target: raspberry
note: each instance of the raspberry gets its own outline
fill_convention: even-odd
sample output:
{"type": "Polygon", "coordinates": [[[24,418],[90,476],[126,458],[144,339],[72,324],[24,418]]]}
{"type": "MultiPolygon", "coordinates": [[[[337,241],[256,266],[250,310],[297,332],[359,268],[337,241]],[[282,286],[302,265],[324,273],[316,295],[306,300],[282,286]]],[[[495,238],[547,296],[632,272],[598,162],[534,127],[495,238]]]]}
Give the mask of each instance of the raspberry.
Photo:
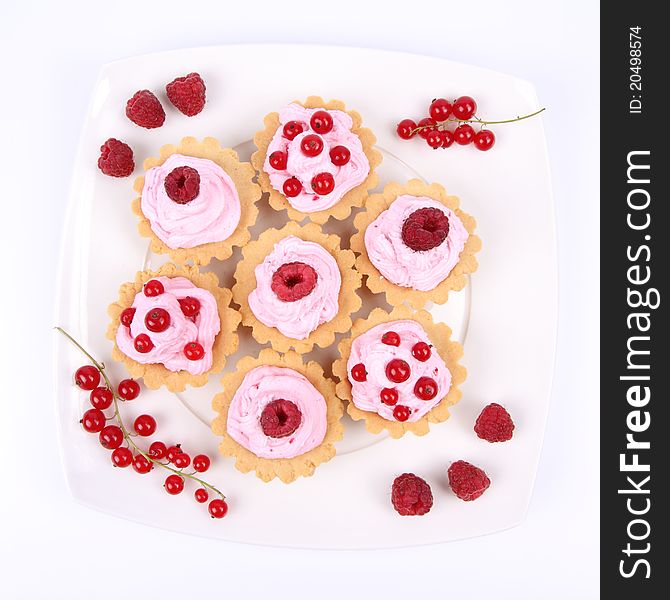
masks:
{"type": "Polygon", "coordinates": [[[505,408],[496,403],[491,403],[483,409],[476,421],[474,429],[478,437],[489,442],[503,442],[512,438],[514,427],[515,427],[510,415],[505,408]]]}
{"type": "Polygon", "coordinates": [[[279,438],[285,437],[293,433],[300,426],[302,419],[302,414],[298,407],[292,402],[282,399],[272,401],[266,405],[261,414],[260,423],[263,431],[268,437],[279,438]]]}
{"type": "Polygon", "coordinates": [[[402,238],[405,244],[414,251],[427,251],[440,245],[447,237],[449,230],[449,222],[447,217],[441,210],[434,208],[421,208],[409,215],[405,221],[402,228],[402,238]]]}
{"type": "Polygon", "coordinates": [[[271,288],[281,301],[290,302],[297,301],[312,292],[316,285],[318,278],[318,274],[311,266],[301,262],[291,262],[283,265],[276,270],[272,277],[271,288]]]}
{"type": "Polygon", "coordinates": [[[460,460],[455,462],[449,467],[448,472],[449,483],[456,496],[465,501],[471,501],[480,497],[490,485],[490,480],[483,470],[465,461],[460,460]]]}
{"type": "Polygon", "coordinates": [[[148,129],[157,128],[163,125],[165,118],[165,112],[159,100],[153,93],[148,90],[140,90],[134,94],[132,98],[128,100],[126,107],[126,114],[129,119],[137,125],[148,129]]]}
{"type": "Polygon", "coordinates": [[[205,104],[205,97],[206,87],[204,81],[198,73],[191,73],[183,77],[178,77],[166,85],[166,92],[169,100],[178,110],[187,116],[193,116],[201,112],[205,104]]]}
{"type": "Polygon", "coordinates": [[[196,198],[199,194],[200,178],[199,174],[197,170],[187,166],[180,166],[172,170],[165,178],[164,183],[165,191],[170,199],[179,204],[186,204],[196,198]]]}
{"type": "Polygon", "coordinates": [[[98,162],[99,169],[106,175],[117,177],[127,177],[132,173],[135,167],[132,149],[126,144],[114,138],[109,138],[101,147],[101,153],[98,162]]]}
{"type": "Polygon", "coordinates": [[[392,488],[391,500],[395,509],[399,514],[404,516],[423,515],[430,511],[433,504],[433,498],[430,486],[425,480],[411,473],[404,473],[396,478],[393,483],[392,488]]]}

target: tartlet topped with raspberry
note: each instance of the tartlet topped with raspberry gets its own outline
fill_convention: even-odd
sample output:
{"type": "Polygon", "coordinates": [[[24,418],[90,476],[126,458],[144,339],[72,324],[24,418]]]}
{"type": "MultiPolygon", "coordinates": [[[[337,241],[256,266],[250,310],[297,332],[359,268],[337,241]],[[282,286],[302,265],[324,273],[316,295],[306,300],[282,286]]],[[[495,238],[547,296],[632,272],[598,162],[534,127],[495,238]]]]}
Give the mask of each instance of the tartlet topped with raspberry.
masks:
{"type": "Polygon", "coordinates": [[[142,235],[151,239],[151,251],[160,254],[169,254],[174,262],[207,265],[213,257],[223,261],[231,255],[234,246],[242,246],[251,238],[249,229],[256,221],[258,210],[255,204],[261,197],[260,187],[252,181],[256,173],[250,163],[240,162],[234,149],[222,148],[214,138],[205,138],[202,142],[187,136],[178,146],[166,145],[161,148],[159,157],[145,159],[144,164],[145,174],[136,179],[134,189],[140,196],[132,203],[133,211],[140,217],[139,230],[142,235]]]}
{"type": "Polygon", "coordinates": [[[467,282],[467,275],[478,269],[475,254],[481,247],[481,240],[474,234],[475,220],[459,208],[458,198],[448,195],[440,184],[426,184],[418,180],[411,180],[405,185],[393,183],[387,185],[382,193],[370,196],[364,211],[358,214],[353,222],[358,232],[351,238],[351,248],[359,254],[356,264],[358,270],[368,276],[367,285],[374,293],[384,292],[389,303],[395,307],[407,301],[416,308],[422,308],[428,301],[440,304],[447,302],[449,292],[462,289],[467,282]]]}
{"type": "Polygon", "coordinates": [[[323,369],[315,362],[303,363],[299,355],[292,351],[281,355],[270,349],[263,349],[257,358],[247,356],[240,360],[235,371],[225,375],[222,381],[223,391],[213,399],[213,408],[218,414],[212,425],[213,433],[223,437],[219,448],[223,455],[236,457],[236,468],[245,473],[253,470],[260,479],[267,481],[278,478],[286,484],[302,476],[311,476],[318,465],[331,459],[335,454],[334,442],[342,438],[343,428],[340,421],[343,414],[342,404],[335,394],[335,384],[323,374],[323,369]]]}
{"type": "Polygon", "coordinates": [[[390,314],[378,308],[372,311],[367,319],[360,319],[354,322],[350,337],[342,340],[338,346],[340,357],[333,365],[333,372],[340,380],[337,389],[339,397],[350,401],[346,410],[354,420],[365,420],[367,429],[374,434],[386,429],[396,439],[409,431],[417,435],[428,434],[430,422],[441,422],[449,418],[449,407],[457,402],[462,395],[458,387],[465,379],[466,371],[458,362],[463,353],[460,343],[450,340],[451,331],[445,324],[433,322],[430,314],[425,311],[414,312],[407,307],[396,307],[390,314]]]}
{"type": "Polygon", "coordinates": [[[239,304],[244,325],[252,326],[252,335],[261,345],[270,342],[275,350],[282,352],[292,348],[301,353],[310,351],[315,346],[326,347],[334,342],[335,334],[347,332],[352,325],[351,315],[361,307],[361,300],[356,291],[361,285],[361,276],[353,268],[355,257],[352,251],[341,249],[339,236],[324,234],[318,225],[311,223],[303,226],[290,222],[281,229],[269,229],[242,249],[243,259],[238,263],[234,277],[236,282],[232,289],[234,301],[239,304]]]}
{"type": "Polygon", "coordinates": [[[370,129],[361,127],[361,116],[354,111],[346,111],[344,103],[337,100],[326,101],[313,95],[303,103],[295,101],[276,113],[271,113],[265,117],[265,129],[257,133],[254,140],[258,150],[252,155],[252,163],[259,173],[258,181],[264,192],[268,192],[271,206],[277,210],[287,209],[290,218],[299,222],[307,216],[316,223],[323,223],[331,216],[341,220],[349,216],[353,206],[363,206],[368,191],[377,185],[376,167],[381,163],[381,154],[372,148],[376,140],[370,129]]]}

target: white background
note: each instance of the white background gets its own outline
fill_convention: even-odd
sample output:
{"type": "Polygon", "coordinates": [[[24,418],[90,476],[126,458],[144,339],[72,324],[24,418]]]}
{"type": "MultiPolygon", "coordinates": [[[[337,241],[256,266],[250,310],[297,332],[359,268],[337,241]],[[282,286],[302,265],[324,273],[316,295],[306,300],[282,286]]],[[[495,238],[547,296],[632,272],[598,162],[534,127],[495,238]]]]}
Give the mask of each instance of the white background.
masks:
{"type": "Polygon", "coordinates": [[[598,594],[598,461],[599,457],[598,364],[598,119],[598,4],[592,0],[555,3],[512,1],[378,3],[342,0],[325,3],[284,0],[230,3],[165,0],[159,3],[110,0],[106,2],[3,2],[1,48],[0,241],[5,270],[0,293],[1,336],[0,349],[0,595],[4,598],[118,598],[128,596],[170,599],[204,595],[228,598],[292,597],[330,599],[350,594],[397,598],[457,595],[463,598],[595,598],[598,594]],[[103,515],[77,505],[68,494],[59,461],[51,378],[53,307],[58,249],[72,161],[92,87],[101,63],[141,53],[192,46],[242,42],[301,42],[364,46],[434,55],[503,71],[535,82],[541,103],[549,108],[545,118],[556,202],[560,269],[560,321],[556,377],[543,454],[528,519],[518,528],[483,538],[417,549],[367,552],[314,552],[238,546],[156,530],[103,515]]]}

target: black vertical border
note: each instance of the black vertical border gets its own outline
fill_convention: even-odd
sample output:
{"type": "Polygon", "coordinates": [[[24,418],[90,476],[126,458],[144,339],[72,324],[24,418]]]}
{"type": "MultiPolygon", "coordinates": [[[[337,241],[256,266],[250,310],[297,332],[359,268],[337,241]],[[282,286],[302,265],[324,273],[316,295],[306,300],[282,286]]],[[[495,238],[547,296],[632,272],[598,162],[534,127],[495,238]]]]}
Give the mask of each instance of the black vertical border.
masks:
{"type": "Polygon", "coordinates": [[[670,199],[667,115],[670,105],[670,30],[662,15],[663,3],[639,0],[635,2],[601,3],[601,442],[601,598],[670,598],[668,535],[670,453],[667,446],[670,439],[670,395],[666,386],[670,369],[670,332],[666,313],[668,273],[670,269],[670,224],[667,207],[670,199]],[[649,471],[626,471],[621,463],[634,464],[636,458],[641,465],[649,465],[649,471]],[[632,306],[641,300],[636,293],[653,305],[660,296],[659,307],[632,306]],[[629,162],[650,167],[628,171],[629,162]],[[631,435],[638,448],[627,446],[631,435]]]}

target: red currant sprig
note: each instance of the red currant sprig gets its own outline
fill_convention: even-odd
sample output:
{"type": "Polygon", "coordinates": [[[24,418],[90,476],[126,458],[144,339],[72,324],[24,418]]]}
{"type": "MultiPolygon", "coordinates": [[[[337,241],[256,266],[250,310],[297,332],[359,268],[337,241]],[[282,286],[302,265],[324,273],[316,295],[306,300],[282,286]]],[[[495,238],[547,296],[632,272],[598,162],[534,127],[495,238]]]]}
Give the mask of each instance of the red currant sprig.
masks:
{"type": "Polygon", "coordinates": [[[488,121],[480,119],[476,114],[478,104],[471,96],[462,96],[451,102],[443,98],[434,99],[429,106],[429,116],[419,120],[417,124],[413,119],[403,119],[397,124],[396,131],[401,139],[409,140],[418,134],[432,149],[451,147],[454,141],[459,145],[468,145],[473,144],[478,150],[487,151],[491,149],[495,143],[495,135],[491,130],[485,129],[487,125],[510,123],[530,118],[543,112],[545,108],[529,114],[505,120],[488,121]],[[477,133],[470,124],[482,126],[477,133]],[[452,124],[456,124],[455,128],[447,128],[452,124]]]}
{"type": "Polygon", "coordinates": [[[101,375],[106,385],[105,393],[98,391],[95,395],[91,393],[91,402],[95,407],[86,411],[81,422],[86,432],[99,433],[100,442],[103,447],[112,451],[111,458],[115,466],[124,468],[132,465],[135,471],[141,474],[148,473],[156,465],[172,473],[166,478],[164,486],[167,492],[172,495],[180,494],[184,487],[184,478],[193,480],[200,486],[195,497],[198,502],[205,502],[209,496],[208,489],[219,496],[209,502],[208,509],[212,518],[223,518],[228,510],[224,494],[214,486],[198,477],[195,473],[202,473],[208,469],[211,461],[207,455],[199,454],[193,460],[194,471],[190,474],[182,470],[191,464],[191,457],[183,451],[179,445],[168,448],[161,442],[153,442],[148,451],[142,450],[133,439],[133,435],[150,436],[156,431],[156,420],[150,415],[140,415],[134,422],[135,434],[131,434],[124,423],[119,410],[119,401],[136,398],[139,393],[139,386],[127,390],[128,382],[138,385],[132,380],[124,381],[126,388],[120,385],[117,392],[106,373],[104,364],[97,361],[64,329],[56,326],[57,330],[67,338],[93,363],[77,370],[76,384],[83,389],[97,390],[101,375]],[[111,417],[107,417],[102,409],[111,406],[107,403],[110,393],[114,412],[111,417]],[[106,426],[106,422],[116,420],[116,424],[106,426]],[[161,462],[166,457],[169,462],[161,462]],[[177,468],[170,466],[171,461],[177,468]],[[176,452],[170,453],[175,448],[176,452]]]}

